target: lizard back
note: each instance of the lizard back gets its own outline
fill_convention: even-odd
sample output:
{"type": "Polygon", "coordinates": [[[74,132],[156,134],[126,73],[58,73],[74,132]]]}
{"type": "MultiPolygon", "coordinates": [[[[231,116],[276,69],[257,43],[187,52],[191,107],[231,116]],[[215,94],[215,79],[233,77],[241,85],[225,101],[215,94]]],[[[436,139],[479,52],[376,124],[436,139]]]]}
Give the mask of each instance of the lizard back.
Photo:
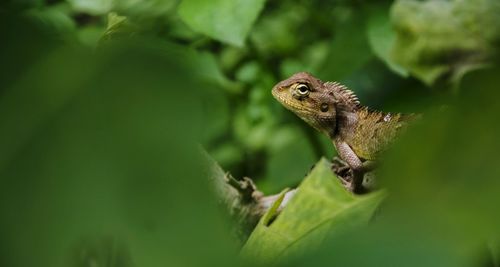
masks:
{"type": "Polygon", "coordinates": [[[351,135],[345,137],[345,141],[349,144],[355,153],[361,158],[368,160],[375,160],[380,152],[384,151],[394,140],[400,132],[404,130],[410,121],[415,119],[416,115],[412,114],[405,115],[400,113],[388,113],[372,110],[366,107],[360,107],[356,112],[358,120],[351,135]]]}

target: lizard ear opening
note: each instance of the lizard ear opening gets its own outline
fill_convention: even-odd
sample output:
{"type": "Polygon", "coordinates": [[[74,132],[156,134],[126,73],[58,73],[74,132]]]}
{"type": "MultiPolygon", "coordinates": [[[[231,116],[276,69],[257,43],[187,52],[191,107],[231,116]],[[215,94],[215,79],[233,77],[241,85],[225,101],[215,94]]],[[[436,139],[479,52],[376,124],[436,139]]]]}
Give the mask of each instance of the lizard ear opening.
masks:
{"type": "Polygon", "coordinates": [[[329,105],[326,103],[322,103],[320,106],[320,110],[323,112],[327,112],[329,109],[329,105]]]}

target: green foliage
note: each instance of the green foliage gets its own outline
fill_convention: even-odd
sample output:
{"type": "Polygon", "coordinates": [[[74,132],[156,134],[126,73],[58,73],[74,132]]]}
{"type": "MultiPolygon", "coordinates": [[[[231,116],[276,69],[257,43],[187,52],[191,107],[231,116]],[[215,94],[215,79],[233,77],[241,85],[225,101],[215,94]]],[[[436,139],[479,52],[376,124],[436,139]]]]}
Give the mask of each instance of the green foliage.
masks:
{"type": "Polygon", "coordinates": [[[395,33],[392,29],[389,17],[389,12],[387,6],[382,6],[380,7],[375,7],[370,13],[370,17],[368,23],[367,31],[368,39],[372,49],[376,56],[383,60],[388,66],[391,70],[397,73],[402,76],[407,77],[408,75],[408,71],[394,62],[394,61],[391,57],[391,49],[393,48],[394,44],[396,38],[395,33]]]}
{"type": "Polygon", "coordinates": [[[299,184],[306,174],[306,171],[310,169],[312,165],[310,162],[314,162],[315,158],[315,154],[305,136],[298,127],[283,127],[278,131],[273,133],[271,142],[272,146],[269,150],[268,168],[266,176],[260,185],[262,189],[271,192],[276,192],[292,184],[299,184]],[[294,160],[294,164],[290,164],[290,156],[293,155],[294,160]]]}
{"type": "Polygon", "coordinates": [[[208,190],[209,185],[201,172],[201,160],[196,153],[197,128],[200,124],[200,79],[193,75],[181,57],[162,53],[166,49],[176,49],[167,45],[159,48],[153,44],[141,43],[136,45],[110,46],[96,54],[70,48],[55,52],[34,66],[14,85],[3,90],[0,112],[0,141],[3,148],[0,157],[0,179],[3,185],[0,190],[0,227],[2,255],[1,266],[163,266],[166,261],[184,266],[223,265],[231,261],[231,255],[236,255],[225,224],[208,190]],[[179,108],[190,105],[189,112],[178,113],[179,108]],[[181,87],[188,89],[185,93],[175,89],[181,87]],[[207,245],[217,239],[217,245],[207,245]],[[4,254],[4,248],[8,248],[9,254],[4,254]],[[192,252],[198,257],[189,257],[192,252]]]}
{"type": "Polygon", "coordinates": [[[444,111],[426,111],[423,124],[410,129],[399,145],[387,154],[378,176],[389,194],[376,217],[368,223],[384,193],[355,197],[345,192],[322,159],[301,185],[297,194],[277,218],[270,210],[245,245],[243,252],[255,267],[256,262],[274,262],[288,266],[492,266],[498,260],[498,164],[497,119],[498,79],[499,2],[495,0],[411,1],[357,1],[283,0],[279,1],[113,0],[23,1],[3,2],[0,11],[0,183],[0,266],[239,266],[238,247],[228,235],[228,225],[209,192],[195,149],[200,142],[222,167],[237,177],[250,176],[267,195],[299,184],[312,165],[322,157],[334,156],[332,144],[277,103],[269,93],[273,85],[296,71],[309,71],[324,80],[337,80],[353,88],[363,104],[386,111],[422,112],[429,103],[438,106],[448,103],[444,111]],[[450,82],[458,90],[448,91],[450,82]]]}
{"type": "Polygon", "coordinates": [[[359,16],[354,16],[346,22],[339,25],[336,35],[330,43],[329,52],[322,64],[321,69],[316,70],[316,71],[320,77],[331,77],[332,80],[343,80],[349,77],[354,72],[358,70],[370,60],[373,55],[371,50],[370,50],[366,35],[364,33],[364,19],[359,16]],[[352,34],[358,32],[362,34],[352,34]]]}
{"type": "Polygon", "coordinates": [[[392,22],[396,31],[396,40],[392,53],[394,60],[424,82],[428,84],[432,84],[443,75],[447,75],[458,81],[464,73],[491,63],[489,55],[498,49],[500,37],[500,2],[493,0],[483,0],[467,1],[463,0],[445,1],[396,1],[391,11],[392,22]]]}
{"type": "Polygon", "coordinates": [[[499,236],[498,226],[500,217],[497,211],[499,180],[500,168],[498,164],[492,163],[500,148],[497,138],[500,128],[494,122],[500,110],[493,99],[498,97],[497,85],[500,81],[498,74],[499,68],[495,67],[484,71],[472,73],[465,77],[461,87],[465,91],[446,111],[429,112],[429,117],[423,124],[416,127],[402,139],[401,145],[396,147],[387,157],[387,163],[397,167],[395,173],[411,169],[415,171],[405,173],[404,181],[396,176],[392,167],[383,168],[384,184],[394,192],[392,195],[398,206],[403,205],[412,211],[413,216],[418,216],[422,221],[431,222],[426,227],[451,233],[454,237],[462,239],[464,244],[472,244],[499,236]],[[418,203],[412,199],[417,196],[422,198],[418,203]],[[411,156],[404,153],[405,149],[413,152],[411,156]],[[416,144],[426,142],[426,147],[421,147],[416,144]],[[474,90],[479,83],[482,90],[474,90]],[[467,109],[461,108],[467,105],[467,109]]]}
{"type": "Polygon", "coordinates": [[[314,250],[319,246],[325,238],[333,238],[337,235],[364,225],[369,221],[384,195],[381,191],[365,196],[354,196],[345,190],[343,186],[330,170],[330,164],[323,158],[300,185],[292,198],[281,213],[277,215],[277,208],[281,204],[283,197],[279,198],[274,205],[262,218],[245,245],[242,250],[242,256],[246,258],[267,263],[273,262],[291,257],[295,257],[314,250]]]}
{"type": "Polygon", "coordinates": [[[250,29],[263,7],[265,0],[244,1],[224,0],[207,1],[201,0],[183,0],[179,7],[179,14],[186,23],[195,30],[205,34],[215,39],[237,46],[243,46],[244,41],[250,29]]]}
{"type": "Polygon", "coordinates": [[[110,12],[117,11],[138,18],[152,18],[165,15],[167,13],[177,4],[178,0],[150,0],[146,1],[132,0],[67,0],[73,10],[75,11],[97,16],[101,15],[105,15],[110,12]]]}
{"type": "Polygon", "coordinates": [[[107,13],[111,11],[113,7],[113,5],[115,1],[113,0],[70,0],[68,1],[72,6],[72,8],[78,11],[87,13],[95,15],[102,15],[107,13]]]}

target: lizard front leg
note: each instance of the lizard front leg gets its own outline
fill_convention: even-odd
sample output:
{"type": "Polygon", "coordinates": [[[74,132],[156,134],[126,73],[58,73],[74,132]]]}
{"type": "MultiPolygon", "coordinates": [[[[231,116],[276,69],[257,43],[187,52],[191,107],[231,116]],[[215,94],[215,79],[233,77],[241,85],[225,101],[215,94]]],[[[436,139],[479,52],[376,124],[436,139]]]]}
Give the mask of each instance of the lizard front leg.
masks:
{"type": "Polygon", "coordinates": [[[362,183],[363,183],[364,173],[369,169],[373,167],[373,162],[368,162],[365,164],[355,153],[352,149],[346,142],[339,140],[335,140],[334,144],[339,155],[351,168],[353,172],[353,177],[351,185],[351,190],[355,193],[363,193],[364,189],[362,183]]]}

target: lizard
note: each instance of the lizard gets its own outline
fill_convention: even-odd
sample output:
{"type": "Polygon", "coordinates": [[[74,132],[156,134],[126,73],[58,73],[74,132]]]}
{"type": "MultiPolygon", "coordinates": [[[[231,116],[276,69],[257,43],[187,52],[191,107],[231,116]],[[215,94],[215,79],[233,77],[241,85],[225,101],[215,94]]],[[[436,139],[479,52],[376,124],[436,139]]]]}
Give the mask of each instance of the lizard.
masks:
{"type": "Polygon", "coordinates": [[[363,193],[367,190],[363,186],[363,180],[364,174],[374,169],[379,154],[385,150],[399,134],[417,115],[413,114],[389,113],[374,110],[362,105],[354,92],[338,82],[324,82],[306,72],[299,72],[276,84],[272,90],[272,95],[286,108],[294,113],[313,127],[327,136],[332,142],[339,156],[348,166],[352,171],[352,180],[347,186],[353,193],[363,193]]]}

